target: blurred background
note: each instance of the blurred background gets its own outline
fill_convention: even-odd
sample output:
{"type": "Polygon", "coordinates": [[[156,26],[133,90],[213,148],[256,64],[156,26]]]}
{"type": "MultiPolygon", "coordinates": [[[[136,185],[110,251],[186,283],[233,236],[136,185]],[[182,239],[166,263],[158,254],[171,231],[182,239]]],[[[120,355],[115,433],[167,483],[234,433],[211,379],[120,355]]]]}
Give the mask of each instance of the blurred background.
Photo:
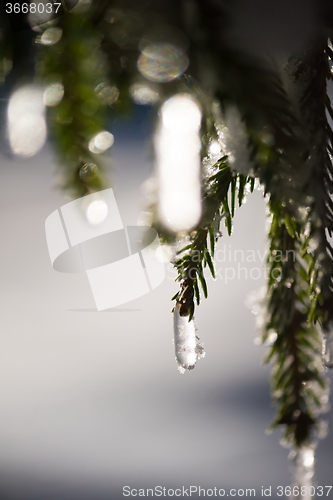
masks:
{"type": "MultiPolygon", "coordinates": [[[[227,283],[221,278],[209,282],[209,298],[196,310],[198,333],[205,346],[206,356],[192,371],[180,376],[174,357],[170,298],[177,288],[169,269],[165,282],[150,294],[118,308],[97,313],[86,277],[82,275],[57,273],[50,265],[44,230],[45,219],[53,211],[68,201],[55,186],[55,161],[50,148],[46,145],[42,152],[30,159],[20,160],[1,155],[0,210],[2,238],[1,253],[1,427],[1,499],[91,499],[122,498],[122,487],[128,485],[134,488],[162,485],[171,488],[194,485],[226,488],[257,488],[290,484],[290,473],[286,460],[287,450],[279,446],[279,430],[268,436],[264,432],[275,414],[270,402],[268,368],[260,365],[266,349],[254,345],[255,331],[254,318],[245,304],[248,295],[264,286],[264,276],[254,272],[246,279],[244,270],[237,278],[237,262],[221,262],[217,264],[222,276],[226,266],[236,270],[236,278],[227,283]]],[[[140,131],[146,128],[146,116],[139,108],[133,120],[120,121],[114,130],[115,142],[111,156],[106,160],[114,167],[111,176],[124,223],[136,224],[143,203],[140,187],[149,175],[151,166],[147,160],[147,144],[140,131]]],[[[218,249],[265,252],[265,206],[261,192],[255,191],[236,215],[234,234],[220,238],[218,249]]],[[[328,486],[331,481],[333,439],[331,434],[318,445],[317,483],[328,486]]],[[[254,263],[239,262],[244,269],[262,268],[259,255],[254,263]]],[[[331,413],[325,416],[333,425],[331,413]]]]}
{"type": "MultiPolygon", "coordinates": [[[[268,435],[265,431],[274,415],[269,392],[269,368],[261,364],[267,348],[255,346],[255,319],[246,305],[247,298],[265,285],[262,257],[266,248],[265,234],[266,210],[261,190],[248,195],[247,203],[237,211],[231,238],[224,231],[216,249],[225,252],[226,260],[217,261],[218,279],[209,281],[209,300],[203,302],[196,312],[198,334],[205,346],[206,356],[193,371],[180,375],[175,362],[170,298],[177,290],[172,271],[166,266],[166,279],[161,286],[149,294],[118,308],[97,313],[86,275],[57,273],[51,267],[45,238],[44,223],[49,214],[70,200],[59,188],[56,174],[59,163],[49,142],[32,158],[20,159],[9,152],[5,121],[8,98],[21,75],[14,73],[3,87],[1,105],[3,136],[0,157],[1,296],[0,427],[0,498],[6,500],[102,500],[123,498],[122,489],[125,485],[135,488],[198,486],[205,488],[255,488],[259,498],[261,486],[272,487],[272,497],[277,498],[276,487],[290,484],[290,465],[286,460],[289,451],[279,446],[280,430],[268,435]],[[243,262],[237,250],[255,252],[255,262],[243,262]],[[226,268],[235,269],[235,277],[225,283],[226,268]]],[[[152,123],[149,106],[135,106],[130,117],[113,119],[114,144],[104,160],[107,176],[114,190],[124,224],[136,224],[145,205],[143,185],[152,174],[151,141],[152,123]]],[[[250,52],[261,52],[268,38],[282,53],[302,35],[307,36],[316,25],[311,2],[280,3],[266,12],[269,23],[263,23],[255,12],[262,12],[263,2],[257,2],[254,10],[245,1],[237,3],[241,13],[230,32],[234,44],[247,44],[250,52]],[[294,28],[302,24],[301,35],[294,28]],[[286,37],[277,36],[285,28],[286,37]]],[[[316,482],[320,485],[332,484],[333,437],[331,432],[318,446],[316,482]]],[[[17,45],[33,35],[27,30],[13,35],[17,45]]],[[[333,429],[332,412],[323,416],[333,429]]]]}

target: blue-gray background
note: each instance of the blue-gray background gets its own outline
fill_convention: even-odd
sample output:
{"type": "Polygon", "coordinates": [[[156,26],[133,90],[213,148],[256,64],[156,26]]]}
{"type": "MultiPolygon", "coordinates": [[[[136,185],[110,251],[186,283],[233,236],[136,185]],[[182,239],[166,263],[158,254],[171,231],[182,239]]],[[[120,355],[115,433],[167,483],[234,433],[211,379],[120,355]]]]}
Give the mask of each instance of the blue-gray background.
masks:
{"type": "MultiPolygon", "coordinates": [[[[56,186],[55,159],[48,146],[38,155],[28,160],[18,160],[2,154],[0,192],[1,262],[0,302],[1,306],[0,421],[1,499],[122,499],[122,487],[129,484],[132,488],[162,486],[171,487],[198,485],[208,488],[256,488],[258,498],[260,486],[287,486],[290,481],[290,465],[287,461],[288,452],[279,445],[280,432],[265,435],[265,429],[273,418],[274,410],[270,405],[268,368],[260,366],[266,348],[254,346],[255,331],[253,316],[244,303],[248,294],[264,285],[264,279],[234,279],[227,284],[221,279],[209,282],[209,300],[203,302],[197,313],[198,332],[205,345],[207,355],[192,372],[181,376],[177,371],[172,342],[171,297],[177,288],[169,272],[164,283],[152,293],[130,303],[105,312],[94,312],[94,302],[85,275],[55,273],[50,264],[44,233],[44,220],[54,210],[68,201],[56,186]]],[[[148,131],[145,113],[139,109],[132,121],[122,121],[114,126],[115,144],[106,160],[117,199],[125,224],[135,224],[144,204],[140,186],[150,174],[148,131]]],[[[219,243],[219,248],[265,251],[265,206],[261,193],[256,191],[236,214],[234,233],[230,238],[225,234],[219,243]]],[[[319,445],[317,460],[317,483],[325,485],[332,483],[332,433],[319,445]]],[[[262,266],[259,257],[255,263],[240,263],[249,269],[262,266]]]]}

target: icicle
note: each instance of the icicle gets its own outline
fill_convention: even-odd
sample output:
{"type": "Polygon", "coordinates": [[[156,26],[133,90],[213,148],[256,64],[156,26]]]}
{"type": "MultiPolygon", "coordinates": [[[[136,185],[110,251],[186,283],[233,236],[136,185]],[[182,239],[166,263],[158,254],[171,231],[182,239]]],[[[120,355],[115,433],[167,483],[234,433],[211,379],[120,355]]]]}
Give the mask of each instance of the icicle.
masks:
{"type": "Polygon", "coordinates": [[[323,359],[324,365],[328,368],[333,368],[333,330],[329,331],[324,334],[323,351],[323,359]]]}
{"type": "MultiPolygon", "coordinates": [[[[312,488],[311,489],[314,473],[314,446],[305,446],[297,450],[291,452],[291,458],[293,458],[294,464],[294,485],[298,487],[299,491],[303,493],[301,496],[303,500],[309,500],[314,497],[311,496],[312,488]]],[[[299,498],[301,495],[294,495],[294,498],[299,498]]]]}
{"type": "Polygon", "coordinates": [[[201,340],[197,337],[194,320],[189,321],[188,316],[181,316],[179,312],[180,307],[177,303],[174,312],[174,342],[176,359],[180,373],[184,373],[187,370],[193,369],[198,359],[205,356],[203,345],[198,341],[201,340]]]}
{"type": "Polygon", "coordinates": [[[201,211],[200,148],[201,144],[200,139],[201,112],[197,104],[191,96],[186,94],[179,94],[166,101],[161,108],[161,117],[155,141],[157,172],[159,194],[158,203],[159,216],[163,225],[174,232],[187,231],[193,228],[200,221],[201,211]]]}

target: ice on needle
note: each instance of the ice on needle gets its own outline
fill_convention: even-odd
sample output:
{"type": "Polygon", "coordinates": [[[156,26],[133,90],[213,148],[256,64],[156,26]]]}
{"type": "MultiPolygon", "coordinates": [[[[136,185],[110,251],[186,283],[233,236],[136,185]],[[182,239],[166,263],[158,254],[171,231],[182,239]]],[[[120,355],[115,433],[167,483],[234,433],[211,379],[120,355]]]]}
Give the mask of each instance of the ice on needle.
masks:
{"type": "Polygon", "coordinates": [[[184,373],[184,371],[193,369],[198,359],[205,356],[203,345],[198,341],[201,339],[197,338],[195,324],[193,319],[189,320],[189,316],[181,316],[179,312],[180,306],[176,304],[174,312],[174,336],[175,354],[180,373],[184,373]]]}

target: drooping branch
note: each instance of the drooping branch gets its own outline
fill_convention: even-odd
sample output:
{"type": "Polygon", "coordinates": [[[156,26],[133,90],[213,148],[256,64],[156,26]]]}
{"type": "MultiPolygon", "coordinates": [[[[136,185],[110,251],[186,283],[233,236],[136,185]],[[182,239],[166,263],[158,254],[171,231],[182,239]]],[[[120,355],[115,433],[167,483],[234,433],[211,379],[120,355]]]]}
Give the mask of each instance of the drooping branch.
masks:
{"type": "Polygon", "coordinates": [[[326,388],[321,360],[321,339],[317,328],[308,322],[308,313],[310,309],[310,300],[308,294],[308,275],[305,261],[301,258],[302,234],[303,226],[298,222],[290,219],[284,208],[273,202],[270,206],[273,216],[269,236],[271,244],[268,260],[270,267],[268,286],[267,322],[263,337],[264,342],[272,333],[275,338],[265,361],[273,361],[272,382],[273,397],[278,406],[278,412],[272,426],[285,425],[285,438],[288,444],[298,448],[311,443],[316,437],[315,433],[318,415],[323,411],[326,394],[326,388]]]}
{"type": "Polygon", "coordinates": [[[214,279],[215,273],[213,261],[215,246],[218,236],[221,217],[224,216],[227,229],[230,235],[232,230],[232,218],[234,214],[238,189],[238,205],[242,206],[245,185],[249,184],[252,191],[254,187],[254,180],[251,176],[247,178],[239,174],[235,174],[230,168],[225,155],[213,167],[213,173],[206,181],[203,202],[203,216],[197,228],[189,235],[190,243],[178,251],[174,264],[178,274],[177,279],[180,283],[181,289],[173,298],[180,307],[180,315],[189,317],[189,322],[194,314],[195,305],[194,299],[199,306],[200,300],[200,294],[198,283],[200,283],[204,296],[207,297],[207,287],[204,275],[204,267],[208,267],[214,279]]]}
{"type": "Polygon", "coordinates": [[[78,13],[73,13],[61,17],[58,21],[57,27],[51,29],[58,30],[60,39],[55,43],[42,45],[41,50],[40,72],[46,84],[60,86],[63,90],[63,97],[57,105],[49,108],[49,127],[55,148],[59,155],[59,162],[61,167],[63,187],[68,190],[76,197],[100,190],[106,186],[106,182],[103,172],[103,165],[96,153],[103,152],[91,146],[90,142],[96,134],[105,130],[106,122],[106,110],[105,105],[110,97],[110,91],[102,64],[103,58],[99,48],[99,41],[98,34],[90,23],[88,16],[78,13]]]}

